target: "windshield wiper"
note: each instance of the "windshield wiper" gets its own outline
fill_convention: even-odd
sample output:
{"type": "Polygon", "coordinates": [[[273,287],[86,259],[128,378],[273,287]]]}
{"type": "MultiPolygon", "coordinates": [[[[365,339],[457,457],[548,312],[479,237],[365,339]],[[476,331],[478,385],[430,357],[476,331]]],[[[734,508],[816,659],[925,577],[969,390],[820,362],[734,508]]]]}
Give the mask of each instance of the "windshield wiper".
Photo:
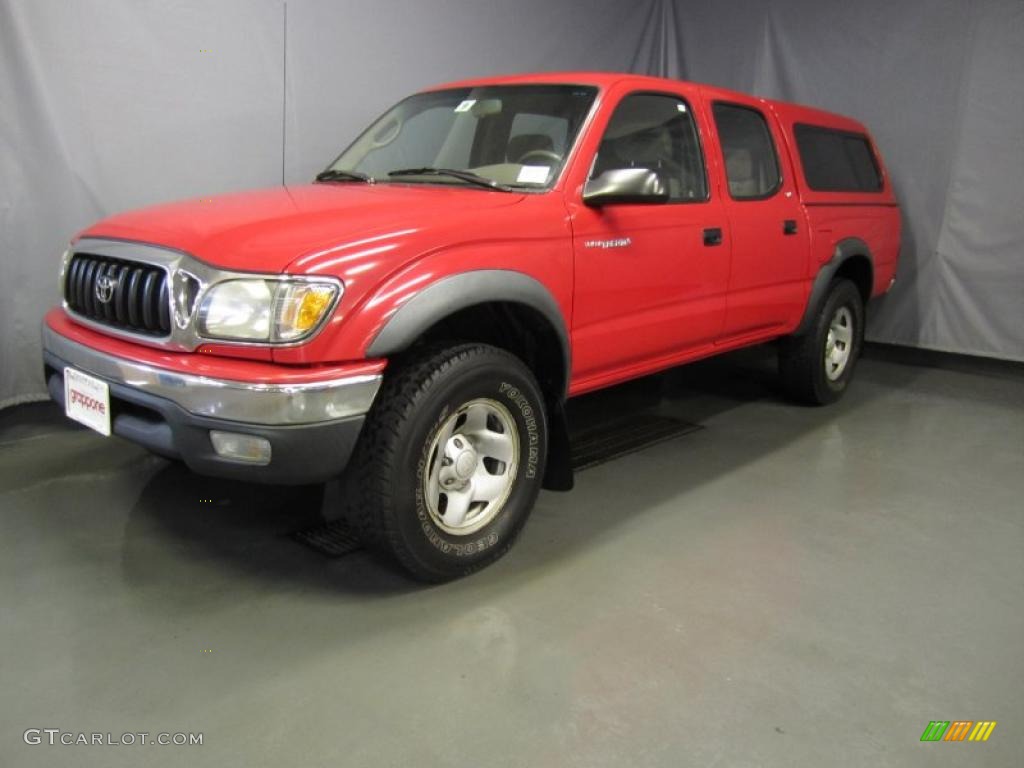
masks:
{"type": "Polygon", "coordinates": [[[388,173],[388,177],[403,176],[448,176],[489,189],[507,192],[513,191],[511,187],[469,171],[454,169],[426,167],[419,167],[394,170],[388,173]]]}
{"type": "Polygon", "coordinates": [[[316,174],[315,181],[359,181],[367,183],[372,183],[376,180],[371,176],[362,172],[337,169],[329,169],[316,174]]]}

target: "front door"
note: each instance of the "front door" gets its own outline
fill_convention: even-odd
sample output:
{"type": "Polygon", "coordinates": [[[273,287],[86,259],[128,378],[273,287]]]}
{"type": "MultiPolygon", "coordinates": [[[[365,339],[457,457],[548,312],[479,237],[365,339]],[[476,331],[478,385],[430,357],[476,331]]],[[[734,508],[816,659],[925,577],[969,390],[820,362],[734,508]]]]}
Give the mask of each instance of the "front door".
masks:
{"type": "Polygon", "coordinates": [[[592,160],[587,178],[595,179],[607,170],[642,168],[656,172],[669,195],[666,203],[617,203],[587,207],[579,196],[582,185],[569,190],[575,264],[573,324],[573,378],[581,391],[627,375],[643,373],[701,346],[711,345],[722,330],[725,308],[724,296],[729,273],[729,238],[720,200],[711,192],[702,151],[699,120],[693,109],[699,102],[682,88],[679,93],[631,92],[624,94],[604,126],[593,126],[601,140],[588,142],[592,160]]]}

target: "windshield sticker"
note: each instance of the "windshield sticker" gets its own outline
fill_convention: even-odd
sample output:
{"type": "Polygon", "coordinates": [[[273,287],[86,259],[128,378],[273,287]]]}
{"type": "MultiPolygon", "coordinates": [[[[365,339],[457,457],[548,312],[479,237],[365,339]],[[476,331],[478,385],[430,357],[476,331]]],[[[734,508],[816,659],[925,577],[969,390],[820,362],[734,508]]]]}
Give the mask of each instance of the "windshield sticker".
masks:
{"type": "Polygon", "coordinates": [[[517,177],[517,183],[546,184],[551,169],[547,166],[542,166],[524,165],[520,170],[517,177]]]}
{"type": "Polygon", "coordinates": [[[468,99],[463,101],[455,107],[454,112],[458,113],[465,112],[469,111],[477,101],[474,99],[468,99]]]}

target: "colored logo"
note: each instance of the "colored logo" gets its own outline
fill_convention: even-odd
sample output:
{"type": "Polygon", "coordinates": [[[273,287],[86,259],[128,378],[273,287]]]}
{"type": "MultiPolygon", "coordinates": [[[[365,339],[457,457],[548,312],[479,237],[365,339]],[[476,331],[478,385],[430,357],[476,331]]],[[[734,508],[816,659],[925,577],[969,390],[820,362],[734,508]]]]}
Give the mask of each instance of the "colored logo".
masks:
{"type": "Polygon", "coordinates": [[[946,742],[975,741],[988,741],[998,721],[930,721],[919,741],[925,742],[946,741],[946,742]]]}

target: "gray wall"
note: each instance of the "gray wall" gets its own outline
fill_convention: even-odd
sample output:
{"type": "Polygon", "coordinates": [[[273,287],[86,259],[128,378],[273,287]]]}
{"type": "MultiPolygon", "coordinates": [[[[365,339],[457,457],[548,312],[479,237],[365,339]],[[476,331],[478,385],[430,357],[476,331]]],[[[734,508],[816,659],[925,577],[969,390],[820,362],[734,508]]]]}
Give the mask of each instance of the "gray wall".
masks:
{"type": "Polygon", "coordinates": [[[822,107],[854,116],[867,124],[880,145],[903,206],[905,234],[897,285],[889,296],[874,305],[868,335],[875,340],[1024,361],[1024,212],[1019,191],[1024,175],[1024,8],[1022,0],[947,0],[828,2],[821,0],[732,0],[705,6],[679,1],[672,21],[675,54],[667,74],[822,107]]]}
{"type": "Polygon", "coordinates": [[[491,1],[465,0],[237,0],[123,3],[97,1],[0,0],[0,406],[40,396],[38,325],[45,308],[57,300],[55,276],[58,256],[71,234],[108,213],[153,202],[311,178],[367,121],[406,93],[431,83],[479,74],[566,69],[630,70],[685,77],[836,109],[867,121],[883,148],[905,207],[907,234],[898,286],[874,314],[870,334],[875,339],[1024,360],[1024,234],[1011,182],[1024,177],[1024,80],[1019,42],[1024,36],[1024,5],[1017,0],[920,0],[914,3],[734,0],[715,4],[664,0],[491,1]]]}
{"type": "Polygon", "coordinates": [[[38,327],[45,310],[59,300],[56,278],[60,255],[72,235],[96,219],[120,210],[165,200],[281,182],[283,9],[279,2],[116,3],[99,0],[0,0],[0,406],[43,393],[38,327]]]}
{"type": "Polygon", "coordinates": [[[107,0],[0,0],[0,407],[44,396],[37,329],[45,309],[58,301],[56,277],[59,256],[71,235],[103,215],[160,201],[308,179],[331,160],[370,119],[413,90],[437,82],[481,74],[571,68],[629,70],[650,37],[645,30],[659,1],[580,0],[556,5],[543,0],[287,0],[236,0],[124,3],[107,0]]]}

